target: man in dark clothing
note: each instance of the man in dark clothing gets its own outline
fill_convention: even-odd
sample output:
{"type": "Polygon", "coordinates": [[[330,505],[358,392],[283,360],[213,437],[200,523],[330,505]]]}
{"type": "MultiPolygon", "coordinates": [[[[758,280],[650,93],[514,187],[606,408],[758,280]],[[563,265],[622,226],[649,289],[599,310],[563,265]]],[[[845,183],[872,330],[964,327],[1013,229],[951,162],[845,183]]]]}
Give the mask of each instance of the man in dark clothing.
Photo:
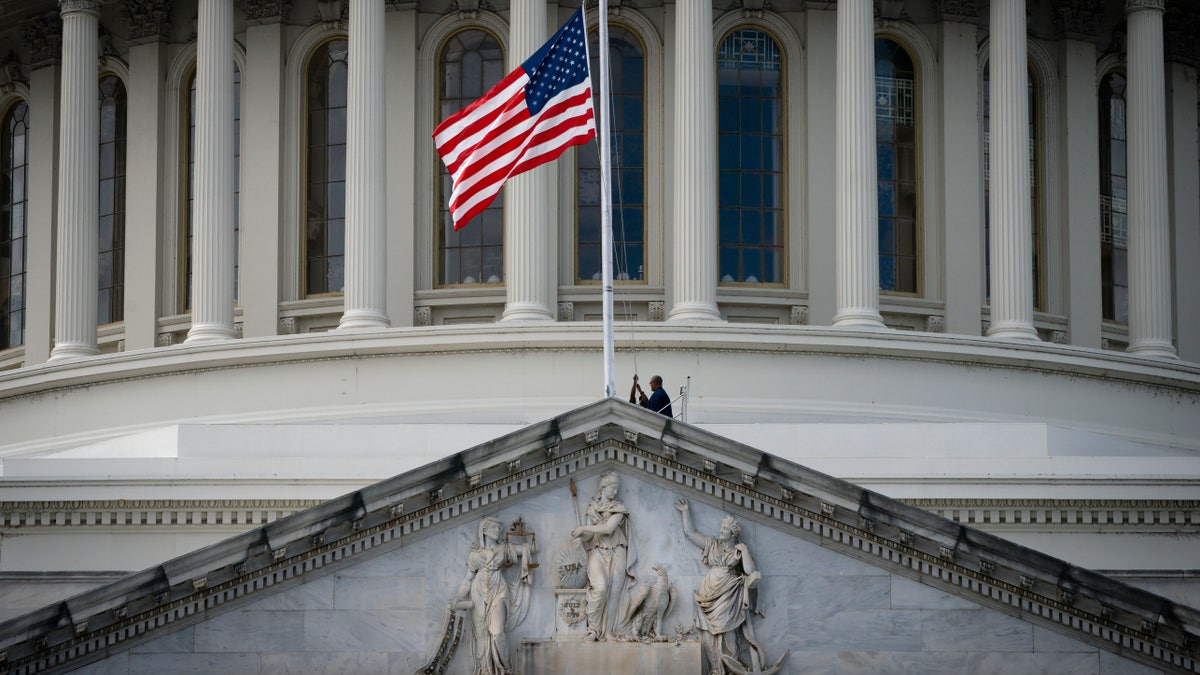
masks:
{"type": "Polygon", "coordinates": [[[635,373],[633,380],[629,402],[636,403],[652,411],[661,413],[669,418],[673,417],[670,397],[662,387],[662,378],[658,375],[651,376],[650,385],[652,392],[648,398],[638,383],[638,377],[635,373]]]}

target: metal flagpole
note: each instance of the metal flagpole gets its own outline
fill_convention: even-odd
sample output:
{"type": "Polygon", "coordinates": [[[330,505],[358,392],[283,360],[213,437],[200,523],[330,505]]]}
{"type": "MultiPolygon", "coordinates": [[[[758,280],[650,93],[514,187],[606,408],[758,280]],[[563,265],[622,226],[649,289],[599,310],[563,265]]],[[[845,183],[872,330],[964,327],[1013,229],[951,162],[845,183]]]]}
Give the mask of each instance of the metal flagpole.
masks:
{"type": "Polygon", "coordinates": [[[610,109],[608,71],[609,67],[608,6],[607,0],[600,0],[598,9],[600,70],[599,81],[599,99],[600,103],[599,136],[601,177],[602,288],[603,346],[606,397],[615,397],[614,333],[613,322],[613,254],[610,141],[609,137],[610,109]]]}

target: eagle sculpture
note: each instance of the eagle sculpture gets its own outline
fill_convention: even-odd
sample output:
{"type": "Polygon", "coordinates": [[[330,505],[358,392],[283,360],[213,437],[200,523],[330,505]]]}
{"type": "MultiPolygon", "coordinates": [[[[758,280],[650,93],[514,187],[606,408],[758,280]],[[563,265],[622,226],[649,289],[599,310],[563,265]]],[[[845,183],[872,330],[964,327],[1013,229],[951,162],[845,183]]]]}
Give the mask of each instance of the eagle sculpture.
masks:
{"type": "Polygon", "coordinates": [[[666,571],[661,563],[656,563],[651,568],[657,575],[650,584],[639,584],[632,589],[627,599],[627,607],[622,617],[624,625],[628,627],[627,637],[640,640],[651,640],[666,639],[662,631],[663,619],[674,603],[675,589],[669,582],[666,571]]]}

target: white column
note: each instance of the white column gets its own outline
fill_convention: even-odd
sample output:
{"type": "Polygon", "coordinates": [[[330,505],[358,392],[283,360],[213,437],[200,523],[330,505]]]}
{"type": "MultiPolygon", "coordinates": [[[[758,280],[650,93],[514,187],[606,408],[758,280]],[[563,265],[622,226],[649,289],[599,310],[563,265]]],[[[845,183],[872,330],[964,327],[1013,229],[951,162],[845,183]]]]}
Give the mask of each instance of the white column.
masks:
{"type": "Polygon", "coordinates": [[[982,247],[982,228],[979,207],[982,191],[979,144],[980,119],[978,97],[972,94],[978,87],[977,58],[977,27],[971,23],[943,20],[941,24],[940,60],[941,92],[961,92],[941,97],[942,124],[941,129],[945,211],[945,332],[976,336],[980,334],[981,321],[980,300],[982,294],[979,264],[982,247]]]}
{"type": "MultiPolygon", "coordinates": [[[[551,215],[555,213],[552,184],[553,166],[543,165],[510,179],[505,185],[504,276],[507,298],[501,321],[537,320],[542,321],[554,320],[556,314],[550,307],[557,297],[550,283],[550,263],[553,259],[551,243],[551,215]]],[[[514,69],[539,49],[549,37],[547,30],[547,8],[545,0],[513,0],[511,7],[510,40],[508,70],[514,69]]]]}
{"type": "Polygon", "coordinates": [[[55,325],[55,343],[50,356],[51,361],[97,354],[98,234],[98,167],[99,111],[97,88],[98,28],[99,0],[61,0],[63,30],[60,135],[56,302],[55,325]]]}
{"type": "Polygon", "coordinates": [[[1167,206],[1166,137],[1163,27],[1164,0],[1127,0],[1127,64],[1129,80],[1127,97],[1129,260],[1129,352],[1154,357],[1176,358],[1176,354],[1172,341],[1172,328],[1170,272],[1170,237],[1167,206]]]}
{"type": "Polygon", "coordinates": [[[1096,79],[1096,48],[1090,41],[1063,39],[1059,43],[1060,82],[1059,101],[1059,130],[1062,185],[1060,191],[1065,231],[1069,287],[1067,291],[1070,334],[1070,344],[1100,349],[1102,318],[1099,221],[1099,194],[1098,95],[1096,79]]]}
{"type": "Polygon", "coordinates": [[[1015,339],[1038,339],[1032,323],[1033,308],[1032,225],[1028,136],[1028,78],[1025,0],[992,0],[990,10],[990,180],[989,206],[991,215],[990,234],[991,322],[988,336],[1015,339]]]}
{"type": "Polygon", "coordinates": [[[837,5],[836,178],[837,203],[836,288],[837,313],[832,325],[843,327],[885,328],[878,310],[878,210],[875,117],[874,29],[873,4],[870,0],[845,0],[837,5]]]}
{"type": "Polygon", "coordinates": [[[717,196],[716,185],[716,102],[711,3],[684,0],[675,4],[676,38],[674,89],[675,106],[673,159],[674,167],[673,211],[674,215],[673,244],[673,304],[669,314],[670,320],[720,320],[716,299],[717,272],[716,229],[717,196]]]}
{"type": "Polygon", "coordinates": [[[196,79],[195,186],[193,241],[192,325],[186,341],[190,343],[223,340],[235,337],[233,321],[234,307],[235,215],[233,195],[234,158],[233,55],[233,0],[199,0],[196,79]]]}
{"type": "Polygon", "coordinates": [[[384,118],[385,89],[384,68],[385,24],[384,4],[378,0],[350,0],[348,72],[348,103],[346,199],[347,203],[344,312],[339,324],[339,329],[368,329],[389,327],[389,320],[386,311],[386,244],[385,197],[387,187],[385,157],[386,140],[384,118]]]}
{"type": "MultiPolygon", "coordinates": [[[[1169,143],[1172,193],[1171,198],[1171,214],[1174,248],[1174,289],[1200,289],[1200,267],[1196,263],[1197,252],[1200,252],[1200,202],[1197,198],[1197,191],[1200,187],[1200,148],[1192,140],[1196,138],[1198,118],[1197,96],[1197,68],[1181,63],[1170,63],[1167,70],[1170,102],[1168,119],[1172,142],[1169,143]]],[[[1200,306],[1192,292],[1175,293],[1174,301],[1177,351],[1180,358],[1192,362],[1200,362],[1200,306]]]]}

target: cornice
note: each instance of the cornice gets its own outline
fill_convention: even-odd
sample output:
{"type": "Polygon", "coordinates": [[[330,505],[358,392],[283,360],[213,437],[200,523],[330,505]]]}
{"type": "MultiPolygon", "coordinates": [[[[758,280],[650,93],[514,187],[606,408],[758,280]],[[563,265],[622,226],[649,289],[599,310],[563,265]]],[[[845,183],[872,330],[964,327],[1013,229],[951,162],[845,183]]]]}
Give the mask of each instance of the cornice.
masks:
{"type": "MultiPolygon", "coordinates": [[[[301,499],[183,500],[156,499],[152,500],[31,500],[0,502],[0,533],[13,533],[18,531],[96,528],[147,529],[161,528],[206,530],[257,527],[319,504],[324,500],[301,499]]],[[[958,523],[988,529],[1003,525],[1006,530],[1065,531],[1084,528],[1090,531],[1101,525],[1108,531],[1200,533],[1200,500],[1013,499],[939,499],[904,499],[900,501],[958,523]]]]}
{"type": "Polygon", "coordinates": [[[604,470],[615,470],[897,574],[916,578],[928,585],[1159,668],[1192,670],[1198,665],[1194,639],[1200,635],[1200,614],[1167,600],[805,468],[610,399],[561,416],[329,502],[34,613],[0,625],[0,665],[20,674],[75,668],[282,587],[447,530],[501,505],[604,470]]]}
{"type": "Polygon", "coordinates": [[[961,524],[988,529],[1003,525],[1006,530],[1065,531],[1082,528],[1091,531],[1102,525],[1106,531],[1135,532],[1174,532],[1179,534],[1200,532],[1200,500],[1111,500],[991,499],[905,499],[904,502],[961,524]]]}

